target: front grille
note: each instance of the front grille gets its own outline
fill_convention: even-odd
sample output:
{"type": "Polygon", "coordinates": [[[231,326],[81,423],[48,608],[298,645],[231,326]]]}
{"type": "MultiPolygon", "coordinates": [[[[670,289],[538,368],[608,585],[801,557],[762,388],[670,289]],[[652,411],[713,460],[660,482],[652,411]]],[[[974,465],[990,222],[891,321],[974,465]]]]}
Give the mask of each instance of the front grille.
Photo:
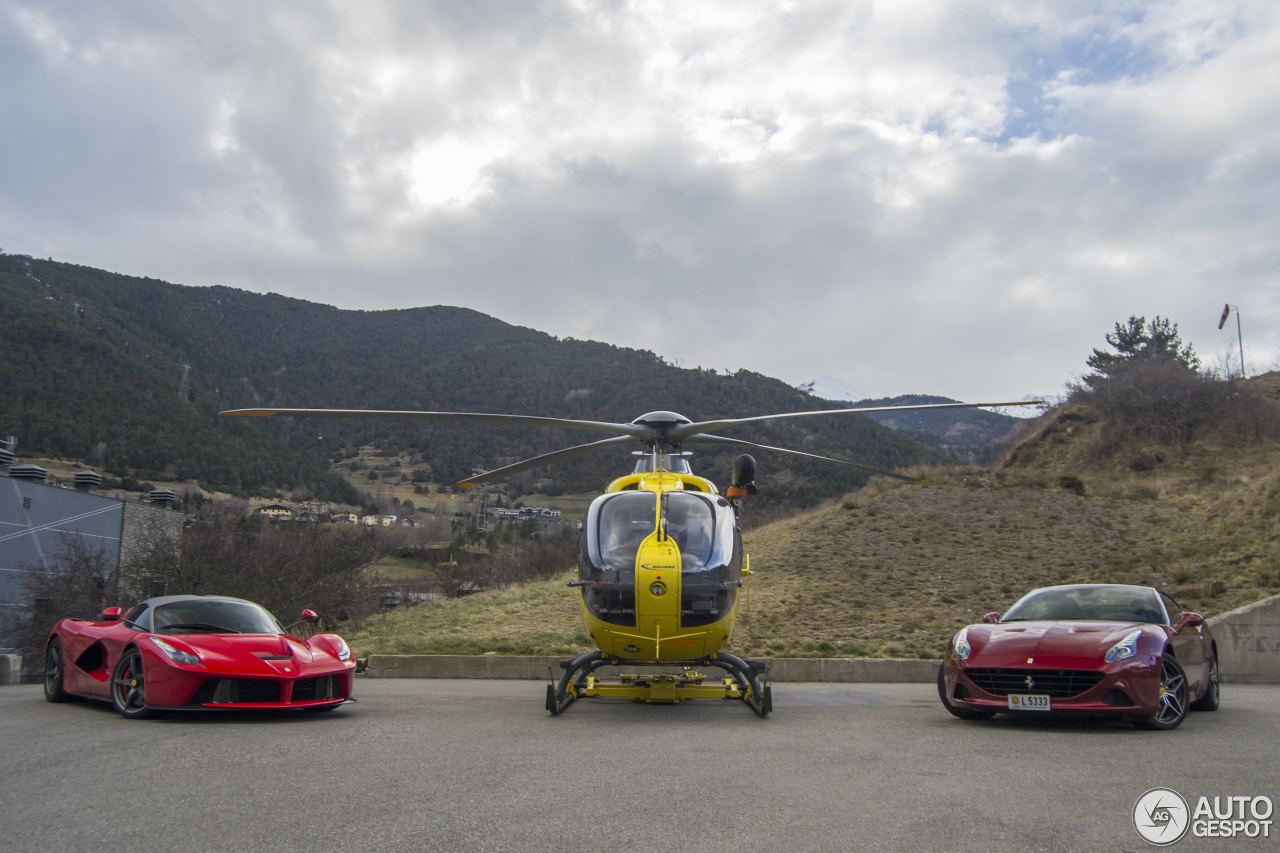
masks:
{"type": "Polygon", "coordinates": [[[339,694],[338,676],[332,676],[299,679],[292,686],[291,701],[295,702],[320,700],[337,698],[339,694]]]}
{"type": "Polygon", "coordinates": [[[986,692],[997,695],[1007,695],[1011,693],[1027,693],[1044,694],[1054,698],[1067,698],[1077,696],[1099,683],[1104,675],[1100,672],[1089,670],[1010,669],[976,668],[965,670],[967,677],[976,685],[986,692]]]}
{"type": "Polygon", "coordinates": [[[212,679],[202,684],[193,698],[193,704],[277,703],[281,701],[281,686],[277,681],[265,679],[212,679]]]}

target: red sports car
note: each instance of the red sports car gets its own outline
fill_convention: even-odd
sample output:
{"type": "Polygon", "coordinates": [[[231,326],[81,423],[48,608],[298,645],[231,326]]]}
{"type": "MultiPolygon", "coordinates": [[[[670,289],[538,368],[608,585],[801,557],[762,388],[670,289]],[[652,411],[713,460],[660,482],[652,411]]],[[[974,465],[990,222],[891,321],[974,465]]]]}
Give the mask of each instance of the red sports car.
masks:
{"type": "Polygon", "coordinates": [[[986,719],[999,712],[1109,715],[1131,719],[1143,728],[1172,729],[1181,724],[1189,709],[1215,711],[1219,704],[1218,658],[1214,638],[1201,615],[1184,611],[1169,595],[1149,587],[1118,585],[1068,585],[1033,590],[1017,602],[1003,617],[995,612],[960,630],[948,645],[938,677],[938,692],[947,711],[963,719],[986,719]]]}
{"type": "MultiPolygon", "coordinates": [[[[347,644],[337,634],[319,633],[304,641],[292,635],[267,610],[252,602],[221,596],[179,595],[149,598],[122,615],[120,607],[106,608],[98,621],[70,618],[59,621],[50,634],[45,653],[45,698],[54,703],[74,695],[109,701],[126,718],[143,718],[156,709],[181,710],[271,708],[329,710],[351,701],[355,664],[347,644]]],[[[316,613],[305,610],[301,622],[317,621],[316,613]]]]}

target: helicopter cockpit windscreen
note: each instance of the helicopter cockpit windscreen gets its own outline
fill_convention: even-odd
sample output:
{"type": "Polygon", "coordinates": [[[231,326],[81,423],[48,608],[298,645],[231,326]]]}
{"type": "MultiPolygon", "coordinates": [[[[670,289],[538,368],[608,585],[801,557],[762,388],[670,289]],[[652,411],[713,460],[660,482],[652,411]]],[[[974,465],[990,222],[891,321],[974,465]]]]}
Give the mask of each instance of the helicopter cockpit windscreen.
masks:
{"type": "Polygon", "coordinates": [[[636,555],[643,540],[654,532],[660,506],[664,530],[681,554],[682,582],[682,624],[692,626],[716,621],[729,611],[736,595],[740,558],[734,513],[728,502],[719,496],[687,492],[666,493],[659,502],[651,492],[623,492],[599,496],[587,512],[585,534],[580,541],[580,580],[588,582],[583,596],[589,610],[603,621],[626,625],[635,625],[634,575],[636,555]]]}
{"type": "Polygon", "coordinates": [[[654,531],[656,523],[656,512],[654,496],[648,493],[635,492],[630,494],[621,494],[610,500],[601,504],[594,530],[597,534],[597,545],[600,558],[599,564],[607,570],[634,572],[636,556],[640,543],[654,531]]]}

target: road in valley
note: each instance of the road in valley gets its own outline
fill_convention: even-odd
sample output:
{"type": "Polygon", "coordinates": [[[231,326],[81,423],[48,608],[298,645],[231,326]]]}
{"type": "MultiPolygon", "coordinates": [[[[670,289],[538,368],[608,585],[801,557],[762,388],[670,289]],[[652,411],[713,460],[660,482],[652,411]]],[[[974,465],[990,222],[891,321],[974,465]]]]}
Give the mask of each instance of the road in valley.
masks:
{"type": "MultiPolygon", "coordinates": [[[[1226,685],[1220,712],[1193,714],[1174,732],[1145,732],[1123,723],[998,718],[980,723],[959,722],[943,711],[931,684],[774,684],[774,715],[762,721],[740,702],[701,700],[668,707],[584,699],[554,718],[543,710],[544,686],[535,681],[358,680],[357,703],[324,715],[201,714],[127,722],[102,704],[47,704],[38,685],[0,688],[0,849],[7,851],[534,851],[1112,851],[1153,849],[1138,836],[1130,817],[1136,800],[1152,787],[1171,787],[1194,805],[1199,796],[1265,795],[1280,803],[1280,687],[1226,685]]],[[[1277,850],[1275,827],[1269,840],[1184,838],[1170,850],[1277,850]]]]}

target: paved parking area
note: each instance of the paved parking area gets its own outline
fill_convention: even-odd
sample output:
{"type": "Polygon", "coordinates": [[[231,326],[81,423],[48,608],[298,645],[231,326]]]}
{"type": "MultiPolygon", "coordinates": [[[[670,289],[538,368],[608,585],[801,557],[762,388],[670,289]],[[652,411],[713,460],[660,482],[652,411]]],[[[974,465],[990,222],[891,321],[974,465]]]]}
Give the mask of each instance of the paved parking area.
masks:
{"type": "MultiPolygon", "coordinates": [[[[544,687],[535,681],[359,680],[358,703],[325,715],[174,715],[129,722],[91,702],[49,706],[37,685],[0,688],[0,845],[5,851],[120,850],[305,851],[588,851],[594,850],[747,851],[1112,851],[1152,849],[1135,833],[1130,816],[1138,796],[1157,785],[1173,788],[1193,803],[1200,796],[1264,795],[1280,803],[1280,686],[1226,686],[1220,712],[1194,714],[1175,732],[1144,732],[1122,723],[999,718],[976,724],[953,719],[941,708],[932,685],[776,683],[773,716],[761,721],[741,703],[703,700],[672,706],[583,700],[553,719],[543,709],[544,687]]],[[[1274,850],[1275,833],[1269,840],[1184,838],[1173,850],[1274,850]]]]}

